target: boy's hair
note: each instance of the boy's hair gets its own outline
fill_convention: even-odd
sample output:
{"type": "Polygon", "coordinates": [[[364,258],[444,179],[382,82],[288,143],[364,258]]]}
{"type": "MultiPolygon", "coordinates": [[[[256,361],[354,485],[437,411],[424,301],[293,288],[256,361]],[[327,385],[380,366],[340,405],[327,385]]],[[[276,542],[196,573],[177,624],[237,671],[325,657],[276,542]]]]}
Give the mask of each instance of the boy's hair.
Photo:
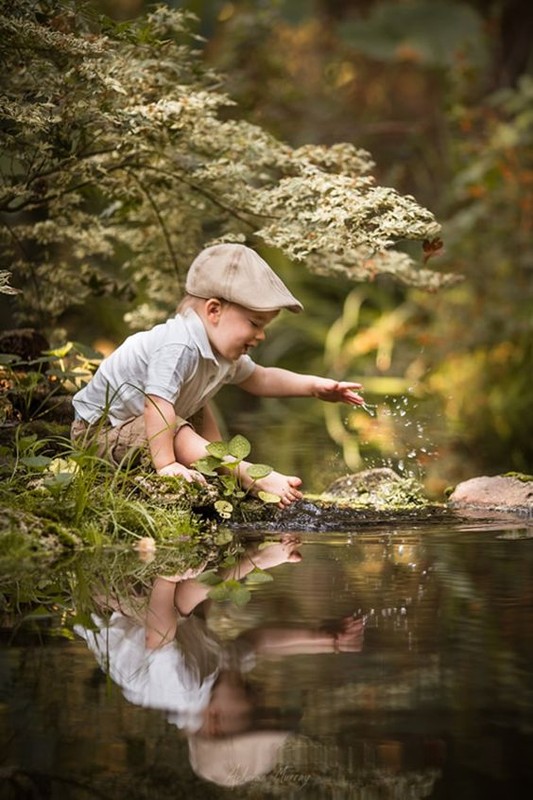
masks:
{"type": "MultiPolygon", "coordinates": [[[[185,294],[177,306],[176,313],[184,313],[187,309],[191,308],[194,310],[198,310],[205,302],[205,298],[196,297],[190,294],[185,294]]],[[[228,304],[230,302],[220,298],[216,298],[223,306],[228,304]]]]}
{"type": "Polygon", "coordinates": [[[296,314],[303,309],[302,304],[294,297],[281,280],[255,251],[243,245],[230,243],[214,245],[203,250],[193,261],[187,275],[185,288],[187,295],[204,299],[219,298],[255,311],[266,312],[287,308],[296,314]]]}

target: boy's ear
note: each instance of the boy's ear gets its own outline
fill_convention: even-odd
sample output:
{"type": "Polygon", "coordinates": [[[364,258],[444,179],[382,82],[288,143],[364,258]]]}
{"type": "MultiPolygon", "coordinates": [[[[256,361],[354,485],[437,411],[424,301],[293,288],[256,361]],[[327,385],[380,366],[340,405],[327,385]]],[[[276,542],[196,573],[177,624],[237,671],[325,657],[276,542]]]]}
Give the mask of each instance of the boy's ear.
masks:
{"type": "Polygon", "coordinates": [[[221,301],[217,298],[210,298],[205,301],[204,309],[207,318],[210,322],[215,323],[218,321],[222,309],[222,305],[221,301]]]}

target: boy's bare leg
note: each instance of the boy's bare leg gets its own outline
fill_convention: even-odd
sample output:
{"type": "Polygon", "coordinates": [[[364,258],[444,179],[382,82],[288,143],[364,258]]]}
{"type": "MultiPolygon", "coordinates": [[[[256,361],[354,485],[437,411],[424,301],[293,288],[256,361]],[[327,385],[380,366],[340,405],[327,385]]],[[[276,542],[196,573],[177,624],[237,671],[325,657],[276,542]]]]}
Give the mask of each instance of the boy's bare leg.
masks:
{"type": "Polygon", "coordinates": [[[209,403],[201,409],[201,425],[197,427],[197,433],[210,442],[221,441],[223,437],[221,433],[214,413],[209,403]]]}
{"type": "MultiPolygon", "coordinates": [[[[242,462],[239,474],[245,489],[249,489],[254,494],[263,491],[278,495],[280,499],[279,507],[283,508],[302,498],[302,494],[299,488],[302,480],[296,476],[289,476],[273,471],[263,479],[254,481],[246,474],[246,468],[250,462],[242,462]]],[[[206,449],[210,441],[201,436],[189,426],[183,426],[177,432],[174,438],[174,449],[176,461],[188,467],[207,454],[206,449]]]]}

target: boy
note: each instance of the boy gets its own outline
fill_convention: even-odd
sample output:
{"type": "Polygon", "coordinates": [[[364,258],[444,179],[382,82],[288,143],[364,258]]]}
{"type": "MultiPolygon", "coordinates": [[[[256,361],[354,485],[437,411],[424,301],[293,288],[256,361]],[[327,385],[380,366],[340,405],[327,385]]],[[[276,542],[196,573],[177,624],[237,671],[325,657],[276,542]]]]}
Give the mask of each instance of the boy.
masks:
{"type": "MultiPolygon", "coordinates": [[[[73,439],[96,440],[99,455],[118,465],[135,450],[147,445],[153,466],[159,475],[183,476],[187,481],[205,481],[192,467],[193,462],[205,455],[208,443],[222,438],[208,404],[224,383],[232,383],[257,396],[306,396],[354,405],[364,404],[363,398],[354,391],[361,388],[360,384],[337,381],[254,364],[247,352],[265,339],[265,328],[284,307],[297,314],[303,307],[261,257],[251,249],[239,244],[220,244],[204,249],[191,264],[186,281],[186,295],[174,317],[150,330],[132,335],[102,363],[90,382],[73,397],[75,417],[71,433],[73,439]]],[[[270,492],[280,497],[280,507],[284,507],[301,498],[301,479],[274,471],[254,484],[246,473],[247,461],[240,464],[240,477],[244,487],[270,492]]]]}

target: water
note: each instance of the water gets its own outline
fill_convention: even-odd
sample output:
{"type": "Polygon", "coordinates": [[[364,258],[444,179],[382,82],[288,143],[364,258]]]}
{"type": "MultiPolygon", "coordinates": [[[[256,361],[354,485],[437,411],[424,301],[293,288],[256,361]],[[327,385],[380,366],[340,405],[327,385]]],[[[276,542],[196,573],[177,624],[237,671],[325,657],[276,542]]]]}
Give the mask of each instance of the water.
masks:
{"type": "Polygon", "coordinates": [[[280,564],[271,570],[274,581],[254,585],[247,605],[211,604],[206,622],[184,623],[183,650],[202,675],[218,674],[216,704],[211,689],[200,699],[195,680],[184,681],[195,713],[185,715],[132,703],[102,669],[84,640],[72,632],[72,614],[58,601],[58,613],[20,625],[16,615],[5,623],[0,656],[0,797],[5,798],[223,798],[324,798],[328,800],[370,800],[386,798],[531,798],[533,782],[533,530],[523,525],[442,525],[373,529],[362,534],[301,534],[301,562],[280,564]],[[355,631],[334,648],[334,633],[354,619],[364,619],[364,636],[355,631]],[[200,738],[187,730],[202,720],[209,702],[211,734],[200,738]],[[223,728],[236,734],[228,739],[217,736],[223,728]],[[258,776],[250,783],[240,783],[252,774],[258,776]]]}

